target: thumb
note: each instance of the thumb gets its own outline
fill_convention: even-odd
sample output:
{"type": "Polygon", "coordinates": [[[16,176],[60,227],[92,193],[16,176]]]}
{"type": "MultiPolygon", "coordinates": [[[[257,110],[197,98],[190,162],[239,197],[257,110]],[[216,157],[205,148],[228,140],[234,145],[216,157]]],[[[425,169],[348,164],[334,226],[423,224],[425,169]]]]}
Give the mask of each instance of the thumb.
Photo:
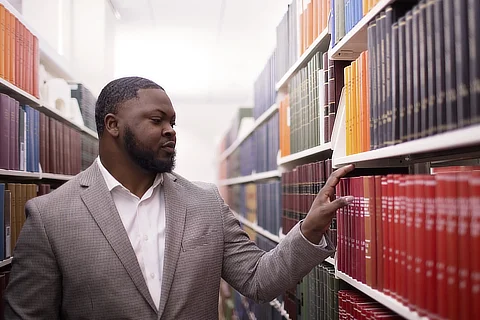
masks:
{"type": "Polygon", "coordinates": [[[333,213],[334,212],[339,209],[347,205],[353,204],[354,198],[353,196],[346,196],[344,197],[340,197],[335,200],[331,202],[327,205],[330,212],[330,209],[333,213]]]}

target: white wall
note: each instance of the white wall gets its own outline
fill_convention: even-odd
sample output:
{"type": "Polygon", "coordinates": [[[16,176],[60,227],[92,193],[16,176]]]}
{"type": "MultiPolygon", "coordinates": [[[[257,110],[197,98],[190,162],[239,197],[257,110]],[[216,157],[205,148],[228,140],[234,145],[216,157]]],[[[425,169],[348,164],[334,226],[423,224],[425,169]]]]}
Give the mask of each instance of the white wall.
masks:
{"type": "Polygon", "coordinates": [[[22,11],[25,18],[47,44],[66,60],[76,80],[83,83],[97,96],[104,85],[113,78],[114,72],[115,28],[117,21],[107,1],[101,0],[22,0],[22,11]]]}

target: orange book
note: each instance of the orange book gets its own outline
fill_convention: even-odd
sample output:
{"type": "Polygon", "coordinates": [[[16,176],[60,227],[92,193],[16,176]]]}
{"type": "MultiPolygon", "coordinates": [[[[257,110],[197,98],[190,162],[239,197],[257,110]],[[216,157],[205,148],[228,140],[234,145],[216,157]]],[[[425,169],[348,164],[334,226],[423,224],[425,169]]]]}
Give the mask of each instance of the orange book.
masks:
{"type": "Polygon", "coordinates": [[[317,29],[318,34],[320,34],[323,30],[323,8],[325,0],[318,0],[317,5],[317,29]]]}
{"type": "Polygon", "coordinates": [[[10,63],[11,67],[10,74],[10,82],[15,85],[16,85],[16,44],[17,46],[16,39],[16,22],[16,18],[12,13],[10,16],[11,31],[10,34],[10,44],[11,48],[10,63]]]}
{"type": "Polygon", "coordinates": [[[319,29],[318,26],[318,4],[319,0],[312,0],[312,37],[314,41],[318,36],[319,35],[318,30],[319,29]]]}
{"type": "Polygon", "coordinates": [[[19,56],[19,62],[20,68],[19,75],[20,79],[19,84],[20,82],[20,89],[25,90],[25,82],[24,61],[24,50],[25,52],[24,43],[24,37],[25,29],[24,25],[20,23],[19,38],[19,47],[20,51],[16,54],[19,56]]]}
{"type": "Polygon", "coordinates": [[[40,65],[39,56],[39,42],[37,37],[33,36],[33,94],[36,98],[40,98],[39,95],[39,81],[38,77],[39,71],[39,63],[40,65]]]}
{"type": "Polygon", "coordinates": [[[330,13],[331,8],[330,5],[331,5],[331,1],[329,0],[325,0],[324,20],[324,29],[328,27],[328,20],[330,13]]]}
{"type": "Polygon", "coordinates": [[[5,36],[4,40],[5,44],[5,55],[3,56],[4,64],[4,79],[8,81],[10,81],[11,76],[10,72],[11,66],[10,62],[11,52],[11,38],[10,34],[11,30],[10,21],[10,12],[7,10],[5,10],[5,32],[4,36],[5,36]]]}
{"type": "Polygon", "coordinates": [[[363,62],[363,51],[358,58],[358,71],[357,75],[358,91],[357,98],[358,98],[357,102],[359,111],[359,116],[357,130],[356,134],[358,138],[357,153],[363,152],[363,143],[364,139],[363,135],[364,117],[364,107],[362,103],[363,101],[363,88],[364,84],[362,80],[363,78],[364,67],[363,62]]]}
{"type": "MultiPolygon", "coordinates": [[[[5,56],[5,8],[4,6],[0,4],[0,53],[0,57],[6,57],[5,56]]],[[[5,68],[4,59],[0,58],[0,76],[1,78],[5,78],[5,68]]]]}
{"type": "Polygon", "coordinates": [[[357,153],[358,136],[356,135],[357,129],[358,110],[357,101],[357,73],[358,69],[357,64],[357,60],[356,60],[352,62],[352,99],[351,97],[352,105],[352,115],[351,117],[352,121],[350,125],[352,129],[351,128],[352,134],[352,153],[357,153]]]}
{"type": "Polygon", "coordinates": [[[307,0],[307,44],[306,48],[308,49],[311,45],[313,42],[313,1],[311,0],[307,0]]]}
{"type": "Polygon", "coordinates": [[[305,46],[304,37],[304,19],[303,4],[303,0],[298,0],[298,7],[299,18],[298,23],[299,29],[299,33],[300,55],[303,54],[304,50],[304,44],[305,46]]]}
{"type": "Polygon", "coordinates": [[[351,114],[350,110],[351,106],[350,99],[350,80],[351,66],[348,66],[344,68],[344,73],[345,95],[345,127],[346,133],[345,131],[346,137],[346,155],[350,155],[352,154],[351,149],[351,145],[350,122],[350,114],[351,114]]]}

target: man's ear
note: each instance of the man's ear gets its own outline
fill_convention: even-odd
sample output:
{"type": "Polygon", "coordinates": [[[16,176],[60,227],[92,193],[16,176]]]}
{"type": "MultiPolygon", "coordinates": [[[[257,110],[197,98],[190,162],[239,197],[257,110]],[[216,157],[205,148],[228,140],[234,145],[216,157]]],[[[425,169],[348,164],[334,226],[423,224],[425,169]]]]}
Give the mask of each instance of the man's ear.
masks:
{"type": "Polygon", "coordinates": [[[113,137],[118,137],[119,135],[118,119],[116,115],[110,113],[106,115],[104,119],[105,125],[105,131],[106,131],[113,137]]]}

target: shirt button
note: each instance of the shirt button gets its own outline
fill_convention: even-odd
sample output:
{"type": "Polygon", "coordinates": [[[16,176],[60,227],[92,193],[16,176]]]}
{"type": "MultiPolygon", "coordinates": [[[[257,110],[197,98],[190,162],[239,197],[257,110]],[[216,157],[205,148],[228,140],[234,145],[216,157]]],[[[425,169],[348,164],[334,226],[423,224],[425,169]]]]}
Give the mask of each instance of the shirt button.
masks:
{"type": "Polygon", "coordinates": [[[148,235],[144,235],[144,241],[148,241],[148,235]]]}
{"type": "Polygon", "coordinates": [[[151,273],[150,276],[153,280],[155,276],[155,274],[153,273],[151,273]]]}

